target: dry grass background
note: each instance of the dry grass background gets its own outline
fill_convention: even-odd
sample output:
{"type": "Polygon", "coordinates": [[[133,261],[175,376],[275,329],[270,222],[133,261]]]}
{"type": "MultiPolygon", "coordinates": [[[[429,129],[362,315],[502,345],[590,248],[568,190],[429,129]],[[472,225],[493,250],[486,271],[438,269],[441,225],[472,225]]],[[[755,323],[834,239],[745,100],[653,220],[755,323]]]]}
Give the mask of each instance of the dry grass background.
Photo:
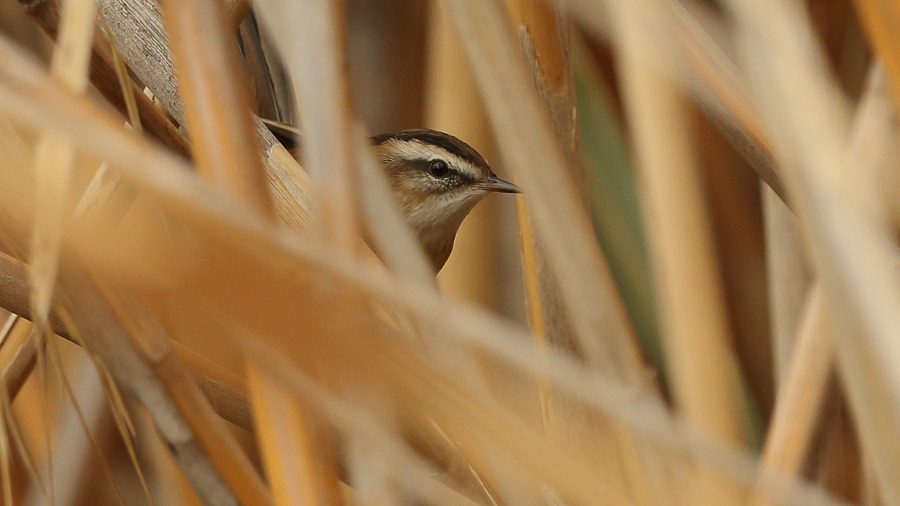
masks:
{"type": "Polygon", "coordinates": [[[2,0],[0,4],[0,380],[0,483],[4,504],[441,505],[900,505],[900,274],[897,269],[900,163],[896,110],[900,103],[900,9],[880,0],[177,0],[2,0]],[[514,200],[489,197],[464,223],[452,258],[435,283],[368,147],[367,135],[422,125],[445,130],[467,140],[526,192],[514,200]],[[298,127],[304,152],[299,164],[265,126],[268,120],[298,127]],[[360,239],[364,230],[384,254],[378,260],[360,239]]]}

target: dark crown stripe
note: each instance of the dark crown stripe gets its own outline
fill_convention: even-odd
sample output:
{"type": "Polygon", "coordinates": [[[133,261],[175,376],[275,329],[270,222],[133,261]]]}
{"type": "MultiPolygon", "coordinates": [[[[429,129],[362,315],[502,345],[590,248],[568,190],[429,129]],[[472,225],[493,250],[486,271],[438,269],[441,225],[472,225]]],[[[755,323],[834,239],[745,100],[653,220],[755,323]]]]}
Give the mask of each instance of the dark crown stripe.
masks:
{"type": "Polygon", "coordinates": [[[380,145],[390,140],[407,141],[417,141],[436,146],[479,167],[485,168],[489,168],[489,166],[484,158],[473,148],[463,141],[456,137],[446,133],[429,129],[410,129],[397,132],[378,135],[371,138],[375,145],[380,145]]]}

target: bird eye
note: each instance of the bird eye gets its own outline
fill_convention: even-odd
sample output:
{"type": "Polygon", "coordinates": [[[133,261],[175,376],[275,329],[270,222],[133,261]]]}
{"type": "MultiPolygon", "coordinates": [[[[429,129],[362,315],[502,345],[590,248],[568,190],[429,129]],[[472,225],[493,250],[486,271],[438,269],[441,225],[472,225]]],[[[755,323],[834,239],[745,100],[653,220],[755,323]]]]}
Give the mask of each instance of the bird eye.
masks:
{"type": "Polygon", "coordinates": [[[435,160],[430,163],[429,168],[431,175],[437,178],[443,178],[449,174],[450,170],[446,163],[440,160],[435,160]]]}

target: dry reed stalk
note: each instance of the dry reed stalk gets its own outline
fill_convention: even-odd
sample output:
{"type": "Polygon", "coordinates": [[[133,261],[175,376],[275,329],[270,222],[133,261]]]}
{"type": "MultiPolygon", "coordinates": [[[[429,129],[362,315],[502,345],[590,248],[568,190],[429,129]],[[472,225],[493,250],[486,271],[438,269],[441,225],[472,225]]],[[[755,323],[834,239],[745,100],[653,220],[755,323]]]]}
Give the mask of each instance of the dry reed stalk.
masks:
{"type": "MultiPolygon", "coordinates": [[[[833,349],[828,327],[825,303],[821,286],[817,284],[810,290],[797,332],[796,342],[791,358],[791,363],[780,385],[776,405],[770,424],[760,460],[760,473],[763,478],[779,475],[783,478],[793,478],[798,476],[807,457],[815,427],[822,413],[822,405],[832,372],[833,349]]],[[[777,503],[764,495],[756,494],[750,503],[756,506],[765,506],[777,503]]]]}
{"type": "MultiPolygon", "coordinates": [[[[790,477],[798,475],[802,464],[807,461],[807,454],[816,421],[822,416],[823,401],[832,371],[833,347],[827,328],[822,287],[816,283],[807,298],[804,315],[795,338],[791,340],[797,350],[790,356],[791,366],[786,371],[779,395],[778,408],[772,420],[761,460],[761,473],[766,474],[778,473],[790,477]]],[[[858,165],[853,169],[864,171],[857,179],[865,181],[871,177],[873,185],[877,179],[878,167],[883,164],[886,152],[892,148],[896,133],[890,98],[880,66],[875,64],[869,74],[867,85],[856,111],[855,126],[852,135],[858,165]]],[[[757,504],[770,504],[767,499],[758,495],[755,499],[757,504]]],[[[882,189],[867,188],[877,196],[882,189]]],[[[877,208],[885,209],[876,202],[870,207],[877,208]]]]}
{"type": "Polygon", "coordinates": [[[893,94],[895,108],[900,110],[900,9],[896,3],[880,0],[854,0],[854,4],[871,45],[884,64],[893,94]]]}
{"type": "MultiPolygon", "coordinates": [[[[191,369],[191,373],[217,412],[226,420],[248,431],[253,432],[252,415],[246,393],[247,387],[243,379],[224,369],[178,343],[172,343],[180,357],[191,369]]],[[[31,318],[31,312],[28,303],[28,288],[27,279],[24,269],[14,261],[0,253],[0,307],[5,309],[27,320],[31,318]]],[[[73,338],[65,331],[65,326],[54,310],[50,314],[50,321],[53,328],[61,337],[74,342],[73,338]]]]}
{"type": "MultiPolygon", "coordinates": [[[[488,119],[463,52],[443,5],[436,1],[430,5],[428,14],[425,103],[425,125],[457,136],[476,148],[487,160],[498,160],[488,119]]],[[[502,283],[503,275],[516,267],[504,265],[501,240],[498,233],[501,228],[499,206],[512,203],[507,200],[490,198],[476,207],[463,223],[455,239],[454,252],[437,277],[444,298],[471,301],[481,307],[499,308],[504,291],[515,290],[508,282],[502,283]]],[[[418,451],[447,470],[450,478],[472,492],[474,496],[487,503],[505,503],[510,500],[501,494],[497,474],[490,466],[482,446],[468,435],[454,439],[432,420],[423,420],[414,431],[422,435],[414,442],[421,446],[418,451]]],[[[494,361],[460,356],[470,365],[489,392],[502,402],[508,389],[526,392],[533,390],[533,382],[514,376],[496,366],[494,361]]],[[[530,421],[538,414],[537,397],[528,395],[530,401],[521,415],[530,421]]],[[[373,164],[369,172],[382,171],[373,164]]],[[[513,291],[517,301],[521,296],[519,291],[513,291]]],[[[404,269],[393,269],[400,276],[404,269]]]]}
{"type": "Polygon", "coordinates": [[[588,363],[599,371],[635,384],[642,384],[642,362],[636,340],[596,242],[578,193],[568,176],[565,160],[546,119],[546,115],[533,88],[531,73],[522,58],[501,5],[494,1],[453,0],[446,3],[484,97],[504,156],[524,190],[540,243],[559,282],[561,297],[572,319],[580,350],[588,363]]]}
{"type": "Polygon", "coordinates": [[[27,321],[14,314],[8,321],[9,330],[3,334],[3,339],[0,345],[0,380],[7,390],[10,398],[14,400],[16,396],[34,368],[37,348],[37,342],[32,335],[33,326],[27,321]]]}
{"type": "Polygon", "coordinates": [[[276,504],[281,506],[294,505],[314,505],[329,506],[341,504],[339,492],[335,488],[338,484],[336,462],[325,459],[334,455],[332,434],[329,427],[287,390],[264,369],[250,362],[247,373],[260,448],[276,504]]]}
{"type": "MultiPolygon", "coordinates": [[[[70,385],[55,343],[51,343],[48,348],[63,382],[69,402],[63,400],[54,427],[52,462],[51,486],[55,500],[62,504],[73,504],[78,496],[86,493],[91,476],[89,465],[93,459],[99,460],[102,472],[113,490],[118,506],[126,506],[125,501],[108,461],[94,434],[110,426],[110,413],[100,375],[86,354],[80,354],[79,359],[73,366],[76,373],[77,394],[70,385]]],[[[41,499],[32,488],[28,504],[38,504],[41,499]]],[[[148,490],[144,488],[147,500],[152,505],[148,490]]]]}
{"type": "MultiPolygon", "coordinates": [[[[373,245],[390,271],[399,281],[428,290],[431,295],[436,295],[432,268],[414,237],[398,207],[394,204],[389,185],[382,168],[373,156],[369,139],[362,127],[358,126],[354,131],[360,208],[373,245]]],[[[414,444],[418,444],[421,453],[447,471],[452,479],[467,486],[486,501],[496,503],[499,488],[484,455],[481,445],[468,434],[456,434],[452,438],[434,419],[420,420],[413,430],[414,444]]],[[[398,328],[406,337],[424,339],[436,359],[447,363],[449,368],[462,372],[457,377],[465,377],[480,388],[482,379],[489,381],[492,377],[486,367],[479,368],[469,355],[449,343],[437,341],[431,336],[437,331],[425,321],[410,321],[391,313],[398,328]],[[471,371],[470,376],[461,371],[471,371]]],[[[365,445],[350,450],[363,452],[361,458],[367,459],[365,445]]]]}
{"type": "Polygon", "coordinates": [[[304,135],[303,157],[304,165],[316,189],[315,208],[318,214],[320,233],[328,240],[347,250],[357,249],[358,231],[354,215],[351,161],[347,147],[351,145],[349,93],[345,74],[342,29],[342,0],[323,0],[293,4],[266,0],[258,3],[259,16],[271,30],[294,81],[294,92],[299,104],[304,135]]]}
{"type": "MultiPolygon", "coordinates": [[[[622,402],[633,397],[633,392],[601,378],[587,376],[574,362],[553,351],[542,361],[527,342],[527,335],[483,314],[430,296],[425,292],[402,288],[351,261],[342,253],[299,240],[262,222],[259,217],[236,208],[188,173],[183,162],[120,130],[114,121],[87,101],[73,99],[53,84],[38,78],[41,74],[8,43],[2,43],[0,54],[19,70],[14,76],[0,68],[0,107],[29,124],[66,131],[82,148],[96,152],[122,166],[126,177],[188,223],[201,226],[206,236],[223,246],[222,253],[232,250],[252,255],[228,264],[238,266],[253,258],[251,279],[273,289],[300,282],[312,271],[328,280],[345,282],[363,292],[407,308],[424,320],[431,320],[462,345],[466,344],[534,375],[546,374],[555,386],[653,437],[667,448],[691,448],[723,471],[749,481],[752,477],[746,457],[672,426],[664,412],[622,402]],[[30,85],[11,87],[10,83],[26,83],[30,85]]],[[[558,451],[540,444],[541,437],[509,428],[492,417],[503,410],[476,410],[470,403],[454,404],[443,416],[461,416],[460,426],[486,428],[486,435],[539,476],[546,476],[550,484],[591,503],[605,492],[596,488],[595,475],[578,468],[577,459],[562,457],[558,451]]],[[[147,267],[156,275],[171,276],[179,268],[174,257],[146,265],[147,258],[135,256],[138,250],[96,250],[89,234],[73,237],[73,246],[92,264],[129,270],[147,267]]],[[[434,378],[413,373],[421,367],[414,362],[379,364],[365,348],[372,344],[365,335],[360,350],[348,349],[363,356],[362,365],[384,366],[383,373],[404,374],[403,386],[428,389],[436,385],[434,378]]],[[[214,300],[221,295],[221,284],[203,284],[190,288],[206,290],[198,295],[214,300]]],[[[4,205],[9,207],[21,199],[11,186],[1,187],[4,205]]],[[[273,346],[301,362],[308,355],[281,348],[292,339],[270,341],[273,346]]],[[[391,348],[398,346],[397,339],[378,339],[391,348]]],[[[232,305],[224,305],[237,317],[243,311],[232,305]]],[[[154,248],[149,244],[134,244],[149,252],[154,248]]],[[[307,344],[330,344],[315,339],[307,344]]],[[[434,395],[433,402],[448,396],[434,395]]],[[[249,349],[252,340],[243,340],[249,349]]],[[[234,331],[229,322],[225,328],[234,331]]]]}
{"type": "MultiPolygon", "coordinates": [[[[664,4],[655,6],[654,17],[664,16],[675,35],[675,43],[671,47],[680,49],[679,64],[683,60],[685,71],[676,73],[684,86],[691,91],[697,101],[709,114],[711,120],[770,188],[783,200],[787,200],[787,195],[771,145],[764,128],[758,111],[750,98],[750,94],[735,66],[712,34],[726,31],[712,15],[699,16],[704,10],[699,3],[688,0],[667,0],[664,4]]],[[[605,21],[606,17],[602,4],[585,0],[573,0],[568,2],[569,10],[597,34],[603,36],[608,35],[609,29],[605,21]]],[[[617,5],[615,1],[608,6],[617,5]]]]}
{"type": "MultiPolygon", "coordinates": [[[[651,8],[622,3],[616,6],[615,18],[619,27],[617,45],[621,60],[621,84],[632,129],[638,167],[642,178],[643,205],[659,298],[662,334],[676,407],[691,424],[734,444],[741,444],[747,432],[740,404],[741,397],[736,360],[733,353],[719,270],[714,249],[710,220],[706,210],[692,145],[686,99],[676,83],[665,71],[665,51],[662,47],[667,34],[658,33],[651,8]]],[[[740,491],[706,466],[700,466],[695,499],[711,504],[737,504],[742,500],[740,491]]]]}
{"type": "Polygon", "coordinates": [[[433,271],[421,247],[414,237],[398,207],[394,204],[389,184],[382,168],[374,157],[368,136],[360,124],[353,131],[353,140],[358,176],[357,189],[361,212],[374,248],[379,251],[385,265],[399,281],[428,289],[435,287],[433,271]]]}
{"type": "Polygon", "coordinates": [[[776,385],[780,385],[787,373],[793,351],[796,344],[794,340],[802,309],[811,281],[811,277],[796,217],[780,198],[770,188],[762,188],[763,209],[766,243],[766,261],[768,273],[771,332],[773,347],[773,361],[776,385]]]}
{"type": "Polygon", "coordinates": [[[259,145],[253,134],[253,126],[249,112],[249,91],[238,69],[239,63],[236,43],[226,30],[223,8],[216,0],[192,0],[184,2],[162,2],[167,32],[171,46],[185,112],[185,121],[191,133],[193,159],[202,176],[214,187],[224,192],[236,201],[267,216],[272,214],[271,204],[265,183],[265,173],[259,155],[259,145]]]}
{"type": "MultiPolygon", "coordinates": [[[[80,316],[108,335],[92,336],[90,351],[95,351],[95,345],[99,344],[98,356],[104,359],[116,381],[131,389],[155,419],[158,429],[199,496],[217,504],[234,504],[237,496],[243,504],[268,505],[273,502],[269,492],[228,428],[216,415],[201,391],[191,379],[189,372],[176,355],[169,340],[153,317],[111,285],[95,284],[88,276],[76,272],[74,279],[79,283],[80,297],[76,303],[94,307],[98,320],[91,321],[83,312],[80,316]],[[124,349],[123,343],[111,344],[110,334],[134,340],[138,353],[124,349]],[[143,363],[149,364],[151,377],[142,369],[143,363]],[[100,307],[104,302],[110,304],[110,309],[100,307]],[[110,363],[110,355],[118,360],[110,363]]],[[[85,307],[76,305],[76,311],[84,311],[85,307]]],[[[71,267],[67,273],[77,270],[71,267]]]]}
{"type": "MultiPolygon", "coordinates": [[[[896,403],[900,381],[894,364],[900,353],[894,337],[900,326],[900,316],[895,309],[900,302],[900,280],[889,249],[889,232],[883,218],[869,212],[867,201],[873,198],[845,168],[859,159],[870,160],[871,140],[862,134],[846,141],[849,128],[842,96],[824,64],[825,59],[812,34],[804,7],[790,2],[747,2],[734,0],[727,3],[739,20],[744,34],[756,36],[752,45],[748,36],[743,40],[747,51],[759,54],[751,71],[763,86],[759,91],[768,123],[786,135],[780,137],[775,150],[798,161],[798,171],[791,171],[787,181],[820,277],[831,312],[839,367],[850,398],[863,449],[875,468],[880,495],[888,503],[900,501],[897,478],[900,474],[897,439],[890,437],[900,425],[900,407],[896,403]]],[[[857,122],[856,131],[866,131],[865,123],[857,122]]]]}
{"type": "MultiPolygon", "coordinates": [[[[455,37],[444,7],[439,1],[429,7],[427,31],[428,35],[425,84],[425,125],[457,136],[476,148],[488,160],[496,160],[496,150],[492,140],[489,123],[475,83],[458,42],[455,37]]],[[[446,296],[474,302],[485,307],[495,307],[500,296],[499,270],[497,252],[497,224],[496,201],[486,201],[475,208],[462,224],[455,240],[454,251],[438,276],[442,291],[446,296]]]]}
{"type": "MultiPolygon", "coordinates": [[[[569,178],[575,185],[583,208],[587,210],[588,190],[576,106],[575,88],[570,58],[569,22],[564,9],[538,0],[507,0],[514,29],[532,74],[535,88],[548,115],[557,143],[562,149],[569,178]]],[[[629,494],[638,504],[652,504],[651,496],[660,490],[649,490],[638,446],[629,431],[599,417],[586,416],[585,408],[551,394],[543,381],[540,387],[543,429],[550,439],[586,456],[604,470],[607,480],[629,494]]],[[[548,345],[562,346],[566,349],[577,349],[578,345],[566,308],[561,304],[558,282],[554,277],[543,247],[535,239],[532,221],[526,206],[518,206],[522,260],[526,289],[526,304],[529,314],[529,325],[534,333],[539,349],[545,352],[548,345]]],[[[611,284],[604,288],[616,298],[620,297],[608,271],[603,277],[611,284]]],[[[603,263],[606,270],[608,265],[604,256],[603,263]]]]}
{"type": "Polygon", "coordinates": [[[768,139],[757,111],[740,73],[712,34],[725,32],[720,22],[716,26],[716,17],[708,15],[703,16],[702,5],[689,0],[667,0],[664,7],[672,22],[681,51],[688,64],[691,75],[689,79],[690,88],[700,104],[714,112],[708,116],[734,147],[757,172],[760,178],[784,201],[788,201],[784,185],[772,153],[772,146],[768,139]]]}
{"type": "MultiPolygon", "coordinates": [[[[132,82],[128,87],[127,97],[117,76],[113,46],[99,33],[95,32],[94,37],[90,76],[91,82],[109,102],[121,112],[128,115],[128,96],[133,96],[136,102],[141,124],[148,133],[175,152],[188,158],[189,154],[188,143],[168,118],[132,82]]],[[[51,38],[55,38],[58,32],[59,18],[59,4],[54,0],[42,0],[37,2],[20,2],[35,21],[51,38]]]]}
{"type": "MultiPolygon", "coordinates": [[[[212,412],[202,395],[191,397],[191,382],[179,362],[173,359],[166,338],[155,333],[157,329],[142,322],[143,349],[139,350],[128,325],[115,310],[108,306],[104,296],[89,277],[75,267],[64,263],[60,273],[59,299],[71,314],[71,318],[64,314],[63,319],[70,332],[75,332],[74,321],[78,322],[78,340],[88,339],[88,350],[100,359],[117,383],[130,390],[153,416],[160,434],[199,495],[212,504],[237,504],[227,485],[217,473],[212,461],[219,463],[231,482],[241,484],[233,475],[241,473],[241,464],[221,465],[223,460],[229,463],[240,458],[240,451],[219,428],[222,422],[212,412]],[[185,413],[195,418],[183,418],[181,413],[185,413]]],[[[246,490],[236,485],[236,492],[245,498],[253,498],[252,494],[245,494],[246,490]]],[[[248,499],[248,504],[268,504],[264,501],[252,502],[248,499]]]]}
{"type": "MultiPolygon", "coordinates": [[[[58,265],[58,257],[63,238],[72,167],[75,162],[75,148],[67,138],[50,132],[43,132],[38,140],[33,165],[36,181],[36,216],[31,241],[29,272],[31,279],[31,298],[36,325],[41,333],[49,330],[48,318],[58,265]]],[[[88,85],[88,70],[95,24],[96,3],[91,0],[67,2],[61,13],[59,41],[51,62],[51,73],[60,82],[77,93],[84,94],[88,85]]]]}
{"type": "MultiPolygon", "coordinates": [[[[274,218],[265,184],[265,172],[260,159],[249,110],[249,93],[240,73],[236,43],[228,32],[217,0],[195,0],[187,2],[163,2],[167,30],[172,48],[188,123],[192,133],[194,158],[201,173],[212,185],[270,219],[274,218]]],[[[248,363],[248,376],[259,440],[268,474],[272,481],[275,502],[282,506],[303,504],[324,505],[340,503],[333,491],[337,482],[336,472],[327,465],[327,456],[332,455],[328,429],[253,363],[248,363]]]]}
{"type": "MultiPolygon", "coordinates": [[[[184,112],[178,90],[178,85],[158,5],[152,0],[101,0],[100,7],[112,29],[111,37],[131,69],[161,102],[178,123],[184,123],[184,112]]],[[[255,128],[263,147],[268,185],[278,219],[294,231],[305,231],[310,223],[309,210],[308,180],[303,170],[258,118],[254,118],[255,128]]]]}

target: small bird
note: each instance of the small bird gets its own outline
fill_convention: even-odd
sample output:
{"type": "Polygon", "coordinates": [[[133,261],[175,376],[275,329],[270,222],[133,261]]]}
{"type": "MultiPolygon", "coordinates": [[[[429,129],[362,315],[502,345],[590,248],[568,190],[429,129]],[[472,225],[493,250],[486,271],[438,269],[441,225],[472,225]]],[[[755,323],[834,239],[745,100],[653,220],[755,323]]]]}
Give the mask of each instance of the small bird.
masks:
{"type": "MultiPolygon", "coordinates": [[[[410,129],[371,137],[377,155],[385,170],[394,196],[406,220],[430,261],[435,273],[439,272],[451,254],[457,232],[464,219],[477,203],[490,193],[522,193],[519,187],[496,176],[484,158],[472,147],[453,135],[430,129],[410,129]]],[[[297,130],[271,121],[264,121],[273,133],[298,157],[296,144],[297,130]]]]}
{"type": "Polygon", "coordinates": [[[486,161],[475,149],[456,137],[439,131],[427,129],[410,129],[376,136],[372,138],[378,156],[387,174],[393,193],[408,224],[416,236],[436,273],[444,266],[452,250],[457,232],[464,219],[477,203],[490,193],[521,193],[519,187],[496,176],[486,161]]]}

